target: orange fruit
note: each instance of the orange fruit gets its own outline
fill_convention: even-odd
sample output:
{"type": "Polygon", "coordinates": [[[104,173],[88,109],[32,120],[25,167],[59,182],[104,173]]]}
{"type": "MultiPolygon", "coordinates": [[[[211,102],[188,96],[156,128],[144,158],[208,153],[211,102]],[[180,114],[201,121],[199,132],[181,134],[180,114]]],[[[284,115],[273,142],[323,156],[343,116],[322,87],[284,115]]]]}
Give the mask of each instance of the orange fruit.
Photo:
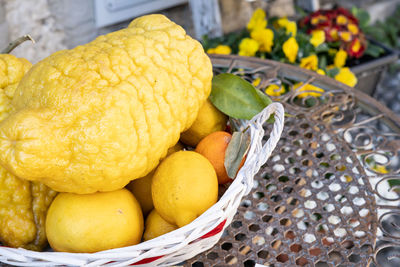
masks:
{"type": "MultiPolygon", "coordinates": [[[[216,172],[219,184],[224,184],[233,180],[227,175],[226,169],[224,165],[225,157],[225,153],[229,143],[231,141],[232,135],[229,133],[222,131],[217,131],[210,134],[205,137],[200,141],[196,147],[195,151],[201,154],[209,160],[213,166],[216,172]]],[[[244,163],[244,158],[240,164],[240,168],[244,163]]]]}

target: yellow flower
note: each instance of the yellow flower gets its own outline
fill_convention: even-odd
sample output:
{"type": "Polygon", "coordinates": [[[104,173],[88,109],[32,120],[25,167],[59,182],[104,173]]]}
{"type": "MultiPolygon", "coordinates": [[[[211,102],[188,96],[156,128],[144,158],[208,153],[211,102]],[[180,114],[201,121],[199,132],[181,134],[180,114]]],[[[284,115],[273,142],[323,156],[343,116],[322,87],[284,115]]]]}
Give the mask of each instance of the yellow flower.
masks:
{"type": "Polygon", "coordinates": [[[351,87],[354,87],[357,83],[357,77],[352,73],[348,67],[343,67],[345,68],[340,68],[339,73],[334,77],[336,80],[341,82],[351,87]]]}
{"type": "Polygon", "coordinates": [[[302,98],[304,98],[308,96],[319,97],[324,91],[323,89],[310,84],[307,84],[303,86],[303,82],[299,82],[293,86],[293,89],[298,92],[309,91],[307,92],[302,93],[298,95],[297,96],[297,97],[302,98]]]}
{"type": "Polygon", "coordinates": [[[351,33],[347,31],[342,31],[344,32],[340,32],[340,36],[343,41],[348,42],[352,40],[352,35],[351,33]]]}
{"type": "Polygon", "coordinates": [[[295,38],[294,37],[290,37],[287,41],[285,41],[282,48],[285,55],[291,63],[294,63],[297,57],[298,49],[299,51],[299,46],[295,38]]]}
{"type": "Polygon", "coordinates": [[[297,26],[296,22],[292,21],[288,21],[285,26],[286,30],[286,34],[291,34],[292,37],[295,37],[297,32],[297,26]]]}
{"type": "Polygon", "coordinates": [[[383,165],[377,165],[372,168],[375,172],[379,173],[384,174],[390,173],[389,172],[385,166],[383,165]]]}
{"type": "Polygon", "coordinates": [[[277,27],[280,28],[285,28],[286,30],[286,34],[292,34],[292,37],[295,37],[297,33],[297,26],[296,22],[292,21],[290,21],[285,17],[281,17],[283,18],[279,18],[276,22],[277,27]]]}
{"type": "Polygon", "coordinates": [[[208,49],[207,52],[207,53],[212,54],[231,54],[231,48],[229,46],[225,45],[218,45],[217,47],[208,49]]]}
{"type": "Polygon", "coordinates": [[[325,71],[322,69],[317,69],[316,72],[321,75],[326,75],[325,71]]]}
{"type": "Polygon", "coordinates": [[[335,67],[341,68],[342,67],[345,65],[347,58],[347,52],[345,50],[341,49],[336,53],[334,60],[334,63],[335,67]]]}
{"type": "Polygon", "coordinates": [[[270,96],[279,96],[285,93],[285,89],[284,86],[279,86],[275,84],[271,84],[265,89],[265,93],[270,96]]]}
{"type": "Polygon", "coordinates": [[[318,57],[314,54],[307,57],[302,58],[300,63],[300,67],[307,69],[316,71],[318,68],[318,57]]]}
{"type": "Polygon", "coordinates": [[[348,23],[348,19],[343,15],[338,15],[336,19],[336,23],[339,25],[344,25],[348,23]]]}
{"type": "Polygon", "coordinates": [[[259,44],[259,50],[262,52],[271,52],[271,49],[273,45],[274,36],[274,32],[270,29],[262,28],[257,28],[253,30],[250,35],[252,39],[256,40],[259,44]]]}
{"type": "Polygon", "coordinates": [[[286,27],[286,24],[290,21],[285,17],[281,17],[283,18],[279,18],[276,22],[279,28],[280,27],[286,27]]]}
{"type": "Polygon", "coordinates": [[[259,8],[254,11],[252,16],[247,25],[247,29],[250,31],[252,31],[254,29],[261,28],[265,28],[267,25],[266,15],[264,11],[260,8],[259,8]]]}
{"type": "Polygon", "coordinates": [[[259,49],[259,45],[257,41],[253,39],[249,38],[243,38],[239,45],[239,55],[244,56],[254,56],[258,50],[259,49]]]}
{"type": "Polygon", "coordinates": [[[261,80],[261,78],[257,77],[257,78],[253,80],[252,85],[256,87],[260,84],[261,80]]]}
{"type": "Polygon", "coordinates": [[[359,33],[359,29],[357,25],[352,23],[351,23],[347,25],[348,30],[354,35],[357,35],[359,33]]]}
{"type": "Polygon", "coordinates": [[[310,40],[310,43],[315,47],[319,46],[320,45],[325,42],[325,32],[322,30],[316,30],[312,32],[312,36],[310,40]]]}
{"type": "Polygon", "coordinates": [[[317,15],[319,16],[314,17],[311,19],[311,23],[312,25],[316,25],[327,20],[328,18],[326,16],[322,15],[317,15]]]}

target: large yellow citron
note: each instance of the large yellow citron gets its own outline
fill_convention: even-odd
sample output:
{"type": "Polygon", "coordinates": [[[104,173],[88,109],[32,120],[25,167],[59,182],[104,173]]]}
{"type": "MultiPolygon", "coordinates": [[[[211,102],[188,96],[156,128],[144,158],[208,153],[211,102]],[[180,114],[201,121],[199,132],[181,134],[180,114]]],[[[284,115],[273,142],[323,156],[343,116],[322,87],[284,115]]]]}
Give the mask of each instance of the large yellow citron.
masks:
{"type": "Polygon", "coordinates": [[[46,220],[46,231],[49,243],[54,250],[66,252],[85,252],[89,253],[104,250],[132,245],[139,243],[141,239],[143,231],[143,218],[140,206],[134,196],[126,189],[122,189],[110,192],[101,192],[89,194],[59,193],[49,208],[46,220]]]}
{"type": "MultiPolygon", "coordinates": [[[[28,181],[15,176],[1,166],[0,167],[0,242],[4,245],[14,247],[21,247],[32,250],[42,250],[47,244],[47,240],[45,234],[45,219],[47,210],[56,193],[41,183],[28,181]]],[[[14,93],[20,81],[28,70],[31,68],[32,64],[23,58],[18,58],[9,54],[0,54],[0,122],[9,116],[13,109],[11,103],[14,93]]]]}
{"type": "Polygon", "coordinates": [[[212,133],[218,131],[223,131],[226,127],[228,117],[220,111],[212,104],[210,100],[207,100],[200,109],[197,117],[195,121],[190,128],[181,134],[180,140],[184,143],[191,146],[195,147],[203,138],[212,133]]]}
{"type": "Polygon", "coordinates": [[[214,169],[210,162],[203,156],[197,152],[189,151],[179,151],[166,158],[162,162],[157,168],[152,181],[152,189],[151,187],[153,202],[155,208],[162,218],[170,223],[181,227],[189,223],[195,219],[214,204],[218,201],[218,180],[214,169]]]}
{"type": "Polygon", "coordinates": [[[191,126],[211,90],[212,68],[211,63],[199,42],[186,35],[185,30],[162,15],[149,15],[134,19],[128,28],[99,37],[90,43],[72,49],[57,52],[33,66],[17,87],[12,104],[15,110],[9,117],[0,124],[0,164],[17,176],[29,180],[41,181],[56,191],[86,194],[98,191],[112,191],[124,187],[129,181],[146,175],[158,165],[160,159],[166,155],[168,148],[172,146],[179,140],[180,134],[191,126]]]}

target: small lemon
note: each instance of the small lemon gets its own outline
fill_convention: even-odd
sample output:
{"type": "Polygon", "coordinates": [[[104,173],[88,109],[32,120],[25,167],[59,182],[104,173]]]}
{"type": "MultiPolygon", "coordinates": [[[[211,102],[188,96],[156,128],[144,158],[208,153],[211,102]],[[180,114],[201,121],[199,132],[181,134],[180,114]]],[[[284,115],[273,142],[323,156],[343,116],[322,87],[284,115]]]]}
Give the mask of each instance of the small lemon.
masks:
{"type": "Polygon", "coordinates": [[[154,174],[154,171],[153,171],[144,177],[131,181],[126,187],[127,189],[131,191],[138,201],[139,202],[144,216],[147,216],[152,209],[154,208],[151,193],[151,188],[152,178],[154,174]]]}
{"type": "MultiPolygon", "coordinates": [[[[151,194],[151,188],[152,178],[154,174],[154,170],[144,177],[132,181],[127,185],[127,189],[131,191],[139,202],[144,216],[147,216],[154,207],[151,194]]],[[[167,156],[184,148],[182,144],[178,142],[178,143],[168,149],[167,156]]]]}
{"type": "Polygon", "coordinates": [[[138,202],[132,194],[126,189],[121,189],[116,191],[87,194],[59,193],[49,208],[46,220],[46,232],[50,246],[56,251],[89,253],[136,244],[140,242],[143,231],[143,218],[140,206],[138,202]]]}
{"type": "Polygon", "coordinates": [[[166,233],[167,233],[179,228],[175,225],[171,224],[166,221],[159,215],[155,209],[153,209],[150,213],[146,219],[145,224],[145,230],[143,236],[143,240],[149,240],[162,235],[166,233]]]}
{"type": "Polygon", "coordinates": [[[218,197],[218,180],[214,169],[210,162],[205,157],[198,153],[191,151],[179,151],[164,159],[157,169],[153,177],[152,186],[152,197],[155,208],[162,218],[170,223],[181,227],[189,223],[195,219],[215,203],[218,197]]]}
{"type": "Polygon", "coordinates": [[[225,129],[227,122],[228,117],[214,106],[208,98],[207,100],[200,109],[198,115],[196,119],[190,128],[181,134],[180,139],[183,143],[194,147],[199,143],[201,139],[213,132],[217,131],[221,131],[225,129]]]}

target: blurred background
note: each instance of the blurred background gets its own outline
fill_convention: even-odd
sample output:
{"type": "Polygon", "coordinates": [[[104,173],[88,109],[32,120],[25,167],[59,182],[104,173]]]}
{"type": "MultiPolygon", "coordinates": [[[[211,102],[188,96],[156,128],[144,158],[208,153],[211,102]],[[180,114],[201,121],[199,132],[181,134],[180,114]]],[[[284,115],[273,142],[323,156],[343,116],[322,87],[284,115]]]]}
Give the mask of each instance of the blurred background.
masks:
{"type": "MultiPolygon", "coordinates": [[[[350,9],[355,6],[368,12],[370,25],[378,25],[372,33],[376,39],[389,46],[397,55],[400,47],[400,24],[396,18],[400,13],[399,9],[400,0],[37,0],[33,1],[25,0],[0,0],[0,47],[6,47],[9,42],[23,35],[28,34],[34,38],[36,45],[26,41],[11,53],[19,57],[25,57],[34,64],[45,57],[58,50],[71,48],[88,42],[100,35],[125,27],[135,17],[150,13],[162,13],[180,25],[192,36],[200,40],[206,35],[211,38],[225,35],[245,28],[254,11],[258,8],[264,9],[268,17],[286,17],[296,19],[305,11],[312,11],[340,6],[350,9]]],[[[357,74],[360,88],[373,84],[374,89],[369,89],[365,92],[372,95],[400,115],[400,79],[399,64],[383,64],[381,59],[380,64],[372,66],[372,72],[368,71],[352,69],[357,74]],[[380,75],[370,75],[374,72],[380,75]]]]}

